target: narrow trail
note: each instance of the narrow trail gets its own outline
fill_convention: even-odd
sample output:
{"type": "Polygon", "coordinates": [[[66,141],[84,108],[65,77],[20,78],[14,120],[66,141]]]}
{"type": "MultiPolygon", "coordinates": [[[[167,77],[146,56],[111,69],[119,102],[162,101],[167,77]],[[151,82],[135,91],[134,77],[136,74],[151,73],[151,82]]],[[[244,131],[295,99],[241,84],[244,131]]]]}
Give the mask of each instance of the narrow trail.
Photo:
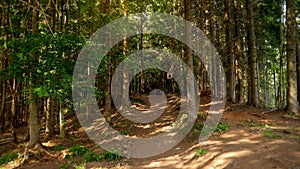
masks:
{"type": "MultiPolygon", "coordinates": [[[[300,121],[285,117],[285,112],[275,112],[267,114],[260,114],[264,110],[253,108],[239,104],[227,104],[221,122],[228,124],[228,130],[220,133],[214,133],[210,139],[204,142],[198,142],[199,134],[196,133],[196,129],[192,128],[185,139],[168,151],[159,155],[153,157],[141,159],[133,159],[123,158],[119,161],[111,162],[106,161],[100,162],[91,162],[86,164],[86,168],[97,169],[95,168],[142,169],[150,169],[155,168],[160,169],[180,169],[184,168],[189,169],[221,169],[225,168],[232,169],[251,169],[255,168],[270,169],[300,169],[300,121]],[[197,150],[202,149],[207,151],[201,156],[197,156],[197,150]]],[[[168,103],[165,111],[154,121],[146,125],[139,123],[133,123],[116,112],[112,116],[111,126],[119,126],[118,130],[128,130],[129,136],[148,137],[161,133],[165,127],[172,125],[178,115],[180,103],[180,99],[176,96],[168,96],[168,103]]],[[[86,135],[81,127],[75,115],[67,118],[66,130],[68,131],[67,137],[73,136],[74,140],[67,139],[63,140],[55,138],[42,144],[49,146],[62,145],[67,148],[73,145],[78,144],[86,146],[92,149],[97,153],[101,153],[105,151],[94,144],[86,135]]],[[[51,169],[58,168],[62,165],[68,163],[69,159],[63,159],[63,152],[51,152],[57,155],[57,159],[41,159],[38,161],[31,161],[20,169],[39,169],[46,168],[51,169]]],[[[199,107],[199,111],[205,115],[208,111],[210,106],[210,100],[207,98],[203,98],[199,107]]],[[[131,106],[139,110],[144,110],[150,107],[142,102],[144,101],[138,101],[131,106]]],[[[201,117],[196,120],[195,126],[201,124],[205,119],[205,117],[201,117]]],[[[9,163],[5,168],[12,168],[9,163]]]]}

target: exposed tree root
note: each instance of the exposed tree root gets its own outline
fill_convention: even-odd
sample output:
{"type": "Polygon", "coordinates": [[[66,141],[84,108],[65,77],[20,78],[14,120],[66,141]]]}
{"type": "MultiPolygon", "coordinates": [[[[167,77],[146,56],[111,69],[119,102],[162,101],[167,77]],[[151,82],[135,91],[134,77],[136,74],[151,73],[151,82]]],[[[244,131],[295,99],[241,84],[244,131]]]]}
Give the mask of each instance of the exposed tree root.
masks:
{"type": "Polygon", "coordinates": [[[19,166],[22,166],[28,162],[30,157],[32,156],[36,158],[35,159],[39,160],[40,159],[43,157],[49,158],[53,158],[55,157],[46,150],[44,148],[41,144],[42,143],[37,143],[32,146],[28,146],[28,144],[25,148],[25,150],[22,156],[23,158],[19,166]]]}

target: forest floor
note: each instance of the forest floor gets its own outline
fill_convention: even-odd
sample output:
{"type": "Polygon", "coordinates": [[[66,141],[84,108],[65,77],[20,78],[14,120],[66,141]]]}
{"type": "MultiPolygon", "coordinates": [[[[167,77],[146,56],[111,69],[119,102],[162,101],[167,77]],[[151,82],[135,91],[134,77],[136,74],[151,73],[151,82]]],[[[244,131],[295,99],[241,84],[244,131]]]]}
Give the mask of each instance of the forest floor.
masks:
{"type": "MultiPolygon", "coordinates": [[[[293,118],[283,111],[268,113],[263,113],[267,110],[254,108],[241,104],[227,104],[221,121],[228,130],[225,129],[219,132],[215,132],[209,140],[199,143],[198,139],[199,135],[196,128],[192,129],[184,140],[170,150],[162,154],[152,157],[144,159],[134,159],[122,158],[116,161],[107,161],[83,163],[81,157],[64,158],[72,146],[80,144],[100,154],[104,152],[101,148],[88,138],[77,119],[75,114],[66,117],[66,139],[61,139],[57,137],[42,141],[43,145],[52,155],[52,157],[47,156],[39,157],[31,157],[28,163],[23,166],[17,168],[28,169],[35,169],[80,168],[95,168],[144,169],[160,168],[175,169],[187,168],[188,169],[221,169],[225,168],[232,169],[288,169],[300,169],[300,124],[299,120],[293,118]]],[[[112,118],[112,126],[119,125],[118,130],[123,131],[130,135],[146,137],[166,126],[170,124],[176,119],[178,107],[178,98],[172,96],[169,100],[170,107],[158,119],[153,122],[150,128],[145,129],[139,124],[134,124],[126,120],[116,113],[112,118]]],[[[0,154],[6,154],[10,152],[24,153],[24,145],[10,142],[0,146],[0,154]]],[[[200,110],[204,115],[208,112],[211,102],[207,99],[201,99],[200,110]]],[[[0,166],[0,168],[13,168],[17,166],[20,159],[16,158],[15,160],[7,164],[0,166]]],[[[145,108],[145,105],[136,104],[136,108],[145,108]]],[[[196,124],[200,124],[204,120],[200,118],[197,119],[196,124]]],[[[1,135],[1,139],[5,138],[8,135],[1,135]]],[[[44,127],[40,130],[43,131],[44,127]]]]}

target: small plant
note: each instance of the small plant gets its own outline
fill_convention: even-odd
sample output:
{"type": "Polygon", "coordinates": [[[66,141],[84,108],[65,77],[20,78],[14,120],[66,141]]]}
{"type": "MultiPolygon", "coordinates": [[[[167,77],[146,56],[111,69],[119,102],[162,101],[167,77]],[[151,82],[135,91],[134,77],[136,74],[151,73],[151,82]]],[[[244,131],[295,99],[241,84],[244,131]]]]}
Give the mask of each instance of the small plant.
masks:
{"type": "Polygon", "coordinates": [[[196,154],[199,158],[200,157],[206,154],[207,152],[207,150],[202,148],[201,148],[197,150],[196,149],[196,154]]]}
{"type": "Polygon", "coordinates": [[[101,156],[97,154],[90,150],[84,155],[84,161],[87,162],[98,161],[102,161],[102,160],[101,156]]]}
{"type": "Polygon", "coordinates": [[[201,134],[201,130],[194,129],[196,130],[194,131],[196,135],[200,135],[201,134]]]}
{"type": "Polygon", "coordinates": [[[16,158],[20,156],[18,153],[9,153],[5,155],[1,155],[0,158],[0,165],[8,163],[12,161],[16,158]]]}
{"type": "Polygon", "coordinates": [[[204,118],[205,116],[206,115],[202,112],[199,112],[197,116],[199,118],[204,118]]]}
{"type": "Polygon", "coordinates": [[[281,135],[274,134],[273,130],[272,129],[268,129],[264,131],[261,133],[265,136],[273,138],[279,138],[280,136],[281,135]]]}
{"type": "Polygon", "coordinates": [[[255,122],[253,120],[249,119],[247,119],[248,126],[252,127],[256,126],[255,122]]]}
{"type": "Polygon", "coordinates": [[[75,141],[75,137],[73,135],[68,139],[71,140],[73,143],[75,141]]]}
{"type": "Polygon", "coordinates": [[[200,130],[203,128],[204,124],[202,123],[198,124],[195,124],[194,127],[195,129],[200,130]]]}
{"type": "Polygon", "coordinates": [[[74,168],[77,169],[85,169],[86,167],[86,163],[83,163],[79,165],[74,165],[74,168]]]}
{"type": "Polygon", "coordinates": [[[109,151],[102,154],[102,158],[109,161],[117,161],[121,159],[121,152],[118,150],[111,150],[113,151],[109,151]]]}
{"type": "Polygon", "coordinates": [[[58,145],[53,147],[53,151],[61,151],[65,149],[65,147],[61,145],[58,145]]]}
{"type": "Polygon", "coordinates": [[[72,161],[68,161],[67,163],[60,165],[60,169],[69,169],[70,168],[72,163],[74,162],[72,161]]]}
{"type": "Polygon", "coordinates": [[[126,130],[122,130],[121,133],[123,135],[129,135],[129,131],[126,130]]]}
{"type": "Polygon", "coordinates": [[[222,133],[223,131],[227,131],[228,129],[228,123],[224,123],[220,122],[217,126],[217,129],[216,127],[215,132],[222,133]]]}
{"type": "Polygon", "coordinates": [[[78,156],[83,156],[86,152],[87,154],[88,148],[85,147],[81,145],[74,145],[76,146],[72,146],[69,151],[71,152],[71,156],[73,157],[78,156]]]}
{"type": "Polygon", "coordinates": [[[119,124],[117,124],[112,127],[116,129],[118,128],[120,128],[123,127],[119,124]]]}

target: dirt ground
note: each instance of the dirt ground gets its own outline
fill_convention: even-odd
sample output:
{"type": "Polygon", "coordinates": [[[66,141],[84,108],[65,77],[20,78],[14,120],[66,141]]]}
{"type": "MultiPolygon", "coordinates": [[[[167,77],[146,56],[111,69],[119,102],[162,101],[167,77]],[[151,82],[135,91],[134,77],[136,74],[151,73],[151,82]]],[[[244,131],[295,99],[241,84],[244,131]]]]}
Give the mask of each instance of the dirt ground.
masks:
{"type": "MultiPolygon", "coordinates": [[[[213,134],[209,140],[199,143],[195,128],[192,129],[184,140],[170,150],[162,154],[150,158],[142,159],[133,159],[123,158],[119,161],[109,162],[108,161],[87,163],[85,168],[109,168],[132,169],[148,169],[152,168],[177,169],[185,168],[190,169],[224,169],[222,168],[233,169],[300,169],[300,120],[294,119],[285,111],[273,112],[269,113],[263,109],[258,109],[246,106],[242,104],[227,104],[221,122],[228,125],[228,130],[213,134]],[[199,157],[196,152],[200,149],[207,151],[199,157]]],[[[125,130],[130,132],[129,136],[133,135],[141,137],[146,137],[166,126],[171,124],[176,118],[178,114],[178,98],[174,97],[170,97],[169,102],[170,106],[163,115],[153,122],[150,128],[145,130],[141,124],[134,124],[115,113],[111,123],[114,126],[120,124],[121,126],[120,130],[125,130]]],[[[47,141],[43,141],[43,144],[47,150],[51,150],[52,146],[63,145],[67,149],[73,145],[80,144],[88,147],[97,153],[101,153],[104,151],[87,137],[80,125],[75,115],[65,118],[67,119],[66,130],[66,139],[53,138],[47,141]]],[[[33,159],[23,166],[17,168],[28,169],[53,169],[59,168],[70,162],[70,159],[63,159],[66,150],[59,152],[55,152],[49,151],[54,157],[43,157],[38,160],[33,159]]],[[[0,145],[0,152],[6,153],[12,151],[23,153],[24,149],[21,144],[8,143],[4,145],[0,145]]],[[[209,99],[202,99],[199,111],[205,115],[208,111],[209,107],[209,99]]],[[[17,166],[18,160],[3,166],[3,168],[13,168],[17,166]]],[[[196,120],[196,124],[200,124],[204,120],[200,118],[196,120]]],[[[137,103],[135,107],[146,107],[137,103]]]]}

